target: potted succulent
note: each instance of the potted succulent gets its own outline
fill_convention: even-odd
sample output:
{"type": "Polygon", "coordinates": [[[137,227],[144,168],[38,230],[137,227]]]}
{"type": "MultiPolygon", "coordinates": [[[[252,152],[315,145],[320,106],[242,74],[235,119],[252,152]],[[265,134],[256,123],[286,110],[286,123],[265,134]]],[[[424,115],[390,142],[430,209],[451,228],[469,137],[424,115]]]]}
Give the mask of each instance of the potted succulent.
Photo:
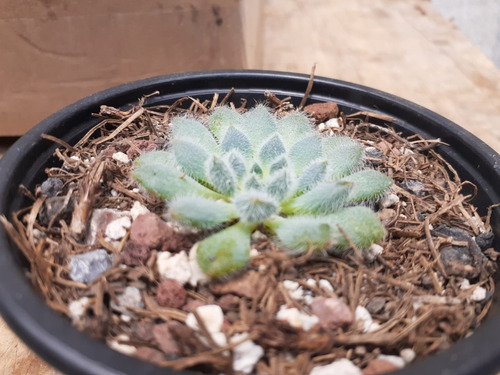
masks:
{"type": "MultiPolygon", "coordinates": [[[[277,238],[277,244],[300,256],[292,269],[312,273],[305,263],[316,252],[337,252],[343,248],[365,249],[385,236],[384,218],[366,206],[376,207],[388,193],[394,180],[376,169],[376,161],[363,160],[368,141],[364,145],[344,135],[319,137],[308,118],[292,111],[278,113],[288,102],[298,107],[309,79],[304,75],[255,71],[226,71],[174,75],[154,78],[117,87],[84,99],[54,114],[18,141],[0,162],[0,215],[7,217],[29,205],[30,194],[21,195],[17,187],[24,184],[30,191],[45,180],[44,169],[58,166],[58,161],[52,156],[57,145],[70,151],[89,131],[100,132],[102,127],[92,113],[105,113],[112,128],[100,133],[102,141],[109,141],[144,112],[144,108],[164,109],[163,118],[171,127],[162,145],[168,149],[143,153],[146,143],[128,144],[129,149],[137,149],[133,165],[116,149],[105,149],[102,153],[113,157],[118,167],[128,170],[138,184],[137,194],[147,195],[160,215],[164,211],[157,197],[169,200],[168,217],[180,225],[172,233],[194,228],[188,235],[195,237],[192,256],[202,276],[228,280],[249,264],[256,269],[272,265],[250,255],[259,235],[277,238]],[[185,97],[196,98],[190,103],[208,113],[202,122],[188,115],[174,116],[170,111],[185,97]],[[204,101],[231,92],[232,103],[249,103],[250,110],[240,108],[241,113],[226,106],[205,108],[204,101]],[[269,91],[274,94],[276,118],[266,106],[250,103],[263,101],[269,91]],[[289,101],[276,98],[289,96],[289,101]]],[[[61,281],[57,266],[44,263],[40,253],[26,254],[22,236],[10,240],[3,227],[0,233],[1,262],[0,305],[4,319],[41,356],[63,371],[76,374],[175,373],[171,370],[120,353],[72,327],[70,321],[49,307],[58,305],[56,301],[40,297],[43,287],[35,291],[26,275],[26,257],[32,262],[31,274],[49,272],[41,277],[54,278],[72,288],[95,288],[89,295],[92,300],[105,283],[114,284],[115,278],[92,284],[96,278],[76,275],[81,254],[73,254],[69,266],[71,280],[61,281]],[[40,269],[33,270],[33,262],[40,262],[40,269]]],[[[371,128],[381,132],[388,121],[395,131],[388,130],[396,139],[417,134],[425,139],[439,139],[447,146],[440,146],[435,160],[445,160],[443,166],[472,184],[461,183],[461,203],[469,192],[475,193],[474,203],[483,217],[488,214],[487,208],[500,200],[495,188],[500,180],[497,166],[500,156],[469,133],[434,113],[399,98],[360,86],[324,78],[316,78],[307,103],[337,102],[342,114],[340,121],[346,126],[351,118],[370,117],[371,128]]],[[[498,329],[494,307],[485,321],[472,336],[435,355],[412,364],[400,371],[406,373],[486,373],[498,370],[500,346],[495,339],[498,329]]],[[[140,240],[126,249],[127,236],[138,236],[131,231],[113,245],[100,240],[102,262],[113,263],[120,254],[129,254],[125,264],[135,264],[141,253],[140,240]]],[[[375,341],[372,334],[369,341],[358,344],[342,336],[336,336],[354,351],[371,350],[375,341]]],[[[108,289],[106,307],[118,309],[124,290],[118,288],[120,294],[108,289]]],[[[205,334],[202,312],[195,309],[187,319],[205,334]]],[[[79,201],[72,201],[73,218],[86,203],[83,197],[92,193],[87,182],[86,195],[80,190],[79,201]]],[[[444,240],[455,246],[450,256],[466,246],[451,233],[444,240]]],[[[166,251],[157,251],[153,257],[161,275],[161,259],[173,257],[166,251]]],[[[492,209],[488,220],[495,235],[499,234],[497,213],[492,209]]],[[[138,285],[148,276],[137,271],[126,275],[138,285]]],[[[77,239],[82,233],[76,219],[67,230],[77,239]]],[[[94,168],[88,180],[113,179],[94,168]]],[[[213,346],[227,339],[210,334],[205,338],[213,346]]],[[[127,342],[118,337],[112,346],[126,352],[127,342]]],[[[438,289],[446,284],[430,272],[429,279],[438,289]]],[[[418,219],[411,224],[425,226],[425,233],[430,233],[429,218],[418,224],[418,219]]],[[[321,301],[318,278],[318,284],[308,286],[321,301]]],[[[277,273],[288,282],[290,269],[283,269],[277,273]]],[[[278,251],[276,264],[291,259],[278,251]]],[[[244,329],[233,324],[233,336],[237,337],[244,329]]],[[[145,117],[145,126],[156,127],[155,121],[145,117]]],[[[364,264],[355,251],[351,262],[364,264]]],[[[430,148],[435,145],[420,139],[413,140],[430,148]]],[[[281,280],[276,286],[299,288],[281,280]]],[[[392,265],[377,257],[381,265],[390,270],[392,265]]],[[[163,362],[178,368],[173,357],[163,362]]],[[[134,318],[124,313],[117,316],[126,321],[134,318]]],[[[414,187],[405,180],[407,191],[417,191],[414,187]]],[[[398,232],[398,237],[413,236],[411,230],[406,234],[398,232]]],[[[317,340],[328,340],[319,330],[317,340]]],[[[467,274],[469,279],[480,280],[478,275],[467,274]]],[[[204,291],[200,289],[189,296],[200,296],[204,291]]],[[[485,297],[482,305],[495,304],[485,297]]],[[[175,312],[159,307],[163,314],[175,312]]],[[[441,267],[446,257],[435,261],[441,267]]],[[[313,368],[304,358],[306,369],[313,368]]],[[[135,313],[146,314],[136,306],[135,313]]],[[[51,246],[52,251],[67,251],[51,246]]],[[[88,160],[99,155],[87,154],[88,160]]],[[[36,237],[31,226],[31,239],[36,237]]],[[[286,302],[294,306],[293,298],[286,302]]]]}

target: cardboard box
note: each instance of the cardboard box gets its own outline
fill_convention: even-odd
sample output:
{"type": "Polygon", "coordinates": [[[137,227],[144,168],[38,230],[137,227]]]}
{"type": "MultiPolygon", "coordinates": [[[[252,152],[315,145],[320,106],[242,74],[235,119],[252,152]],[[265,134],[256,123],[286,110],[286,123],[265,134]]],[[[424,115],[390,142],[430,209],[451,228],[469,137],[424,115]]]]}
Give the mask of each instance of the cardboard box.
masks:
{"type": "Polygon", "coordinates": [[[69,104],[92,93],[123,83],[152,76],[177,72],[213,69],[243,69],[247,58],[244,45],[244,32],[242,24],[242,0],[147,0],[138,2],[133,0],[22,0],[0,0],[0,136],[14,136],[21,135],[49,115],[69,104]]]}

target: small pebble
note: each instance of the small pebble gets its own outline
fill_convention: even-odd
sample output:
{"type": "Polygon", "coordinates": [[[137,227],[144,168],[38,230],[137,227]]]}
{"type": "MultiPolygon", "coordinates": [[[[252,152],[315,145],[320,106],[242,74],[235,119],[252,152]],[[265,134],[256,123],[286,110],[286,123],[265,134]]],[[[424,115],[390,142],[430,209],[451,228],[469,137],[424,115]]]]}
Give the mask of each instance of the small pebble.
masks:
{"type": "Polygon", "coordinates": [[[165,234],[168,233],[168,225],[154,213],[148,213],[137,216],[130,227],[130,240],[137,244],[141,244],[147,246],[152,249],[158,249],[163,245],[165,234]]]}
{"type": "Polygon", "coordinates": [[[317,366],[313,368],[309,375],[362,375],[362,371],[348,359],[342,358],[331,363],[327,365],[317,366]]]}
{"type": "Polygon", "coordinates": [[[168,279],[172,279],[177,281],[182,285],[186,284],[190,280],[192,276],[190,263],[187,255],[185,251],[182,251],[178,253],[173,255],[168,252],[159,252],[157,258],[157,268],[159,273],[162,280],[168,279]]]}
{"type": "Polygon", "coordinates": [[[113,159],[120,162],[126,164],[130,162],[129,158],[126,153],[121,152],[117,152],[112,155],[112,157],[113,159]]]}
{"type": "Polygon", "coordinates": [[[300,300],[303,298],[304,294],[303,288],[298,284],[300,283],[290,280],[283,280],[283,285],[292,299],[300,300]]]}
{"type": "Polygon", "coordinates": [[[253,248],[250,251],[250,255],[249,253],[250,259],[253,258],[254,258],[259,255],[259,251],[257,249],[253,248]]]}
{"type": "MultiPolygon", "coordinates": [[[[233,371],[240,372],[248,374],[252,372],[256,363],[260,360],[264,353],[263,348],[250,340],[246,340],[241,343],[233,348],[233,371]]],[[[230,343],[235,343],[244,339],[249,335],[246,333],[234,334],[230,339],[230,343]]]]}
{"type": "Polygon", "coordinates": [[[375,296],[367,303],[366,307],[368,311],[372,314],[376,314],[381,312],[382,311],[384,307],[386,302],[384,298],[379,296],[375,296]]]}
{"type": "Polygon", "coordinates": [[[124,216],[124,217],[119,218],[112,221],[106,226],[105,234],[109,239],[114,240],[119,240],[124,237],[127,233],[127,229],[131,227],[131,221],[129,217],[124,216]]]}
{"type": "Polygon", "coordinates": [[[460,241],[467,242],[470,237],[469,233],[459,228],[453,227],[449,227],[445,225],[441,225],[435,229],[435,231],[445,235],[453,238],[457,241],[460,241]]]}
{"type": "Polygon", "coordinates": [[[375,147],[371,146],[365,148],[365,154],[366,156],[371,158],[378,159],[382,158],[383,154],[384,153],[375,147]]]}
{"type": "Polygon", "coordinates": [[[142,309],[144,306],[144,304],[140,290],[135,287],[129,286],[125,288],[124,293],[117,295],[118,304],[115,304],[112,300],[110,304],[113,309],[117,311],[121,312],[126,315],[133,315],[133,313],[127,309],[128,307],[142,309]]]}
{"type": "Polygon", "coordinates": [[[333,297],[329,298],[320,297],[316,297],[312,303],[311,306],[312,313],[319,318],[319,325],[326,330],[334,330],[338,328],[352,324],[354,319],[350,309],[343,301],[338,298],[333,297]]]}
{"type": "Polygon", "coordinates": [[[319,123],[323,122],[329,119],[334,118],[337,116],[339,110],[337,104],[333,102],[324,102],[322,103],[316,103],[305,106],[303,109],[306,113],[314,117],[315,121],[319,123]]]}
{"type": "Polygon", "coordinates": [[[73,321],[76,321],[80,319],[84,313],[87,305],[89,301],[89,297],[83,297],[79,299],[73,301],[68,305],[69,313],[69,314],[73,321]]]}
{"type": "MultiPolygon", "coordinates": [[[[423,183],[417,180],[413,180],[410,179],[406,180],[406,187],[409,191],[410,190],[419,196],[423,194],[423,191],[425,187],[423,183]]],[[[403,187],[405,187],[404,184],[403,182],[403,187]]]]}
{"type": "Polygon", "coordinates": [[[486,298],[487,294],[487,293],[486,289],[480,286],[477,286],[473,291],[473,292],[470,298],[473,301],[479,302],[484,300],[486,298]]]}
{"type": "Polygon", "coordinates": [[[136,266],[145,263],[149,258],[151,254],[151,251],[149,247],[141,245],[138,245],[131,241],[127,241],[125,244],[121,254],[124,263],[129,266],[136,266]]]}
{"type": "Polygon", "coordinates": [[[325,125],[329,128],[340,128],[340,125],[337,118],[331,118],[330,120],[326,121],[325,125]]]}
{"type": "Polygon", "coordinates": [[[134,346],[120,343],[119,341],[129,341],[130,339],[127,335],[121,334],[116,337],[116,339],[109,342],[109,346],[113,349],[117,351],[127,355],[131,355],[135,353],[136,349],[136,347],[134,346]]]}
{"type": "Polygon", "coordinates": [[[372,244],[371,246],[363,251],[363,254],[366,260],[370,262],[373,262],[376,258],[378,255],[382,254],[383,250],[383,247],[377,244],[372,244]]]}
{"type": "MultiPolygon", "coordinates": [[[[224,315],[222,310],[220,306],[216,305],[204,305],[196,308],[196,312],[200,318],[203,322],[205,326],[210,333],[220,332],[222,328],[224,320],[224,315]]],[[[189,313],[186,319],[186,325],[192,329],[197,331],[199,328],[198,321],[193,313],[189,313]]]]}
{"type": "Polygon", "coordinates": [[[363,328],[363,332],[367,333],[373,323],[373,320],[370,313],[365,307],[361,306],[357,306],[355,310],[355,320],[356,322],[360,322],[363,328]]]}
{"type": "Polygon", "coordinates": [[[310,278],[306,280],[306,284],[310,287],[315,288],[317,287],[317,284],[315,279],[310,278]]]}
{"type": "Polygon", "coordinates": [[[189,264],[191,272],[191,275],[189,280],[189,284],[194,287],[198,285],[198,284],[202,284],[210,280],[208,276],[203,272],[198,263],[196,255],[197,251],[198,243],[194,244],[189,252],[189,264]]]}
{"type": "Polygon", "coordinates": [[[382,207],[387,208],[394,206],[400,201],[399,197],[395,194],[393,193],[389,193],[381,203],[382,207]]]}
{"type": "Polygon", "coordinates": [[[325,130],[326,129],[326,125],[325,123],[321,123],[319,124],[318,124],[317,128],[319,132],[321,132],[325,130]]]}
{"type": "Polygon", "coordinates": [[[49,197],[51,197],[55,196],[62,190],[63,186],[64,185],[62,180],[58,178],[48,178],[40,185],[41,193],[49,197]]]}
{"type": "Polygon", "coordinates": [[[332,285],[328,280],[324,279],[320,279],[318,283],[320,288],[321,289],[326,292],[330,293],[334,293],[334,289],[332,285]]]}
{"type": "Polygon", "coordinates": [[[296,308],[289,308],[288,309],[286,305],[282,305],[276,316],[278,320],[286,321],[291,327],[308,331],[319,322],[318,316],[313,315],[309,315],[304,313],[300,311],[296,308]]]}
{"type": "Polygon", "coordinates": [[[170,279],[166,279],[161,282],[158,287],[156,296],[156,300],[159,305],[164,307],[175,308],[177,309],[182,307],[186,303],[187,295],[186,291],[183,286],[176,281],[170,279]]]}
{"type": "Polygon", "coordinates": [[[364,375],[377,375],[393,371],[400,369],[401,368],[397,366],[391,362],[383,359],[376,358],[372,360],[371,360],[361,373],[364,375]]]}
{"type": "Polygon", "coordinates": [[[495,235],[491,232],[485,232],[480,234],[474,239],[482,251],[486,250],[491,247],[492,247],[494,236],[495,235]]]}
{"type": "Polygon", "coordinates": [[[409,364],[410,363],[416,358],[416,354],[414,350],[410,348],[405,348],[400,351],[400,357],[404,360],[405,364],[409,364]]]}
{"type": "Polygon", "coordinates": [[[103,249],[98,249],[90,252],[71,256],[69,265],[70,269],[70,278],[74,281],[84,283],[90,283],[110,268],[113,262],[113,256],[109,254],[103,249]]]}
{"type": "Polygon", "coordinates": [[[138,201],[135,201],[131,209],[130,210],[130,214],[133,220],[134,220],[140,215],[144,215],[150,213],[150,211],[138,201]]]}
{"type": "Polygon", "coordinates": [[[175,339],[170,331],[169,327],[173,324],[178,323],[173,321],[169,322],[155,325],[153,329],[153,335],[159,347],[165,354],[170,355],[181,355],[180,349],[175,339]]]}
{"type": "Polygon", "coordinates": [[[392,355],[379,354],[377,358],[381,360],[384,360],[393,364],[397,367],[399,368],[403,368],[404,367],[406,363],[405,362],[400,356],[392,355]]]}
{"type": "Polygon", "coordinates": [[[461,290],[466,290],[470,288],[471,287],[469,279],[464,278],[458,285],[461,290]]]}

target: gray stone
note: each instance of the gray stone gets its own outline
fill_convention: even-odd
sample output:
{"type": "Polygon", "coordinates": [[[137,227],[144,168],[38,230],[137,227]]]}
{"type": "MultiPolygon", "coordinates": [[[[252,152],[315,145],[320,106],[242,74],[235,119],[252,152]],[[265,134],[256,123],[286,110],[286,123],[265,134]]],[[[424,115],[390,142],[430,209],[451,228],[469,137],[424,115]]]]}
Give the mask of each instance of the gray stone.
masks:
{"type": "Polygon", "coordinates": [[[41,191],[41,193],[50,197],[56,196],[62,189],[64,184],[62,180],[58,178],[49,178],[43,182],[40,187],[41,191]]]}
{"type": "Polygon", "coordinates": [[[453,237],[456,241],[468,241],[470,237],[469,233],[459,228],[455,227],[449,227],[445,225],[442,225],[435,229],[436,232],[446,235],[445,236],[453,237]]]}
{"type": "Polygon", "coordinates": [[[423,196],[424,194],[424,189],[425,187],[423,183],[417,180],[413,180],[409,179],[404,183],[403,182],[402,187],[414,193],[418,196],[423,196]]]}
{"type": "Polygon", "coordinates": [[[487,249],[492,247],[493,242],[494,238],[494,234],[491,232],[486,232],[478,235],[475,239],[476,242],[482,251],[487,250],[487,249]]]}
{"type": "Polygon", "coordinates": [[[75,255],[71,257],[69,267],[70,265],[70,278],[74,281],[84,283],[89,283],[91,282],[110,268],[113,262],[113,255],[109,254],[103,249],[98,249],[87,253],[75,255]]]}

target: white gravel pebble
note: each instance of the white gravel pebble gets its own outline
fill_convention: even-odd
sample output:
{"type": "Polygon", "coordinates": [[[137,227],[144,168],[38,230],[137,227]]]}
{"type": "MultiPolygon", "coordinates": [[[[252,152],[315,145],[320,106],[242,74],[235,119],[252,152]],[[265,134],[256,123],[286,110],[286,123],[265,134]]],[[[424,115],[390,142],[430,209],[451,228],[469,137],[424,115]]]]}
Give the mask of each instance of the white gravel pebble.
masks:
{"type": "Polygon", "coordinates": [[[295,299],[296,300],[302,300],[304,296],[304,291],[302,287],[301,287],[299,283],[291,280],[283,280],[283,285],[288,292],[291,298],[295,299]]]}
{"type": "Polygon", "coordinates": [[[325,123],[321,123],[317,125],[318,131],[320,132],[326,129],[326,125],[325,123]]]}
{"type": "Polygon", "coordinates": [[[470,282],[468,279],[464,279],[458,284],[461,290],[466,290],[470,288],[471,287],[470,282]]]}
{"type": "Polygon", "coordinates": [[[137,349],[136,348],[135,346],[124,344],[119,343],[119,341],[128,341],[131,339],[126,335],[122,334],[117,336],[116,339],[109,342],[109,346],[115,350],[122,353],[127,355],[131,355],[135,353],[137,349]]]}
{"type": "Polygon", "coordinates": [[[133,220],[134,220],[140,215],[146,214],[150,212],[148,209],[139,202],[137,201],[135,201],[131,209],[130,210],[130,214],[133,220]]]}
{"type": "Polygon", "coordinates": [[[337,118],[333,118],[329,120],[324,124],[329,128],[340,128],[340,126],[338,122],[337,118]]]}
{"type": "Polygon", "coordinates": [[[296,308],[289,308],[288,309],[286,305],[282,305],[276,316],[278,320],[286,321],[290,326],[296,328],[300,328],[306,331],[310,330],[311,328],[319,322],[319,318],[314,315],[309,315],[304,313],[300,311],[296,308]]]}
{"type": "Polygon", "coordinates": [[[259,251],[257,249],[253,248],[251,248],[249,256],[251,257],[249,258],[254,258],[259,255],[259,251]]]}
{"type": "Polygon", "coordinates": [[[317,284],[315,279],[314,279],[311,278],[306,280],[306,284],[310,287],[314,287],[313,288],[317,287],[317,284]]]}
{"type": "Polygon", "coordinates": [[[400,351],[400,356],[404,361],[407,364],[411,363],[416,357],[416,354],[414,350],[410,348],[405,348],[400,351]]]}
{"type": "Polygon", "coordinates": [[[111,301],[111,307],[115,310],[120,312],[123,314],[133,316],[133,313],[127,309],[127,307],[136,308],[143,308],[144,304],[141,293],[139,289],[135,287],[127,286],[121,295],[117,295],[118,305],[111,301]]]}
{"type": "Polygon", "coordinates": [[[375,258],[383,252],[383,247],[377,244],[373,244],[363,252],[364,257],[369,261],[372,262],[376,259],[375,258]]]}
{"type": "Polygon", "coordinates": [[[321,366],[317,366],[313,368],[309,375],[334,375],[332,374],[339,375],[362,375],[362,371],[348,359],[344,358],[335,361],[327,365],[321,366]]]}
{"type": "Polygon", "coordinates": [[[395,194],[393,193],[389,193],[381,203],[381,206],[385,208],[387,208],[395,206],[400,201],[399,197],[395,194]]]}
{"type": "Polygon", "coordinates": [[[108,238],[112,240],[118,240],[124,237],[131,225],[131,221],[129,217],[124,216],[119,218],[112,221],[106,226],[105,235],[108,238]]]}
{"type": "Polygon", "coordinates": [[[326,292],[334,293],[334,289],[332,285],[328,280],[324,279],[320,279],[318,283],[320,288],[326,292]]]}
{"type": "MultiPolygon", "coordinates": [[[[260,360],[264,353],[263,347],[256,345],[253,341],[247,340],[238,345],[233,348],[233,370],[235,371],[242,372],[248,374],[252,372],[256,363],[260,360]]],[[[247,332],[233,335],[230,339],[231,343],[238,342],[242,340],[248,336],[247,332]]]]}
{"type": "Polygon", "coordinates": [[[392,355],[388,355],[380,354],[377,358],[391,363],[396,366],[400,368],[402,368],[404,367],[406,363],[405,363],[404,359],[399,356],[392,355]]]}
{"type": "Polygon", "coordinates": [[[202,284],[210,280],[208,276],[202,271],[197,261],[196,255],[197,251],[198,243],[194,244],[189,253],[189,263],[191,271],[191,276],[188,283],[192,286],[195,286],[199,284],[202,284]]]}
{"type": "Polygon", "coordinates": [[[486,289],[480,286],[477,286],[473,291],[473,292],[470,298],[473,301],[479,302],[485,299],[487,294],[487,293],[486,289]]]}
{"type": "Polygon", "coordinates": [[[81,298],[73,301],[68,305],[70,318],[75,321],[79,320],[84,313],[87,305],[89,301],[89,297],[83,297],[81,298]]]}
{"type": "Polygon", "coordinates": [[[157,265],[158,271],[162,280],[169,279],[174,279],[182,285],[186,284],[190,280],[192,276],[191,267],[188,257],[185,251],[182,251],[178,253],[173,255],[169,252],[164,251],[159,253],[157,259],[157,265]]]}
{"type": "Polygon", "coordinates": [[[373,323],[373,320],[370,313],[365,307],[361,306],[357,306],[355,312],[355,320],[356,322],[360,322],[363,328],[363,332],[367,333],[373,323]]]}
{"type": "Polygon", "coordinates": [[[129,163],[129,159],[127,155],[125,153],[121,152],[117,152],[112,155],[112,157],[113,159],[122,163],[129,163]]]}
{"type": "MultiPolygon", "coordinates": [[[[204,324],[207,329],[211,334],[216,333],[221,331],[224,319],[223,311],[220,306],[216,305],[204,305],[196,308],[196,312],[204,324]]],[[[192,329],[197,331],[199,328],[198,321],[193,313],[189,313],[186,319],[186,325],[192,329]]]]}

